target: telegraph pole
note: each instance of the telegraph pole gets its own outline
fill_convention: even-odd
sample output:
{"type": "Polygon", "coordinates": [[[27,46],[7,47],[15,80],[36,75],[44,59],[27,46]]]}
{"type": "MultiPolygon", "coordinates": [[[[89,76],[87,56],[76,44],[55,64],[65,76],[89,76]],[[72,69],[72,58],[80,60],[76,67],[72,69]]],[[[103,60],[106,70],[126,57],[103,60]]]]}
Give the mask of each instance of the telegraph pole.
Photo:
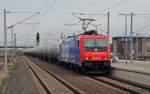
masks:
{"type": "Polygon", "coordinates": [[[125,46],[126,52],[125,50],[126,54],[125,52],[126,56],[126,63],[127,65],[127,60],[128,56],[127,58],[128,54],[128,50],[127,41],[128,40],[127,37],[127,16],[129,15],[126,15],[125,18],[125,35],[126,37],[125,42],[126,48],[125,46]]]}
{"type": "Polygon", "coordinates": [[[131,59],[130,57],[130,62],[133,62],[133,12],[131,12],[131,19],[130,30],[131,42],[130,49],[130,53],[131,59]]]}
{"type": "Polygon", "coordinates": [[[110,12],[108,12],[107,15],[107,22],[108,20],[107,25],[107,31],[108,41],[109,43],[110,33],[110,12]]]}
{"type": "Polygon", "coordinates": [[[119,13],[119,15],[121,15],[125,17],[125,53],[126,63],[127,65],[128,52],[128,47],[127,44],[128,46],[127,42],[128,38],[127,40],[127,27],[128,21],[127,17],[131,14],[125,14],[119,13]]]}
{"type": "Polygon", "coordinates": [[[7,54],[7,29],[12,28],[10,27],[18,25],[31,18],[34,17],[34,16],[39,14],[41,12],[10,12],[5,10],[7,9],[4,9],[4,45],[5,49],[4,58],[5,68],[5,72],[8,73],[7,62],[8,64],[7,57],[8,59],[7,54]],[[19,22],[15,24],[8,27],[6,25],[6,14],[8,13],[35,13],[35,14],[31,16],[26,18],[27,19],[22,20],[19,22]]]}
{"type": "Polygon", "coordinates": [[[136,40],[137,44],[136,43],[137,47],[137,53],[136,51],[137,55],[137,61],[139,58],[139,35],[140,35],[137,31],[136,38],[137,36],[136,40]]]}
{"type": "Polygon", "coordinates": [[[7,29],[11,28],[11,40],[12,52],[12,58],[14,54],[14,42],[13,37],[14,39],[13,30],[14,26],[13,25],[7,28],[7,29]]]}
{"type": "Polygon", "coordinates": [[[4,40],[5,52],[5,60],[4,58],[5,66],[5,72],[7,73],[8,72],[7,65],[7,37],[6,24],[6,10],[4,8],[4,40]]]}
{"type": "Polygon", "coordinates": [[[13,28],[11,28],[11,46],[12,46],[11,51],[12,53],[11,52],[13,58],[13,28]]]}
{"type": "MultiPolygon", "coordinates": [[[[107,15],[107,33],[108,41],[108,45],[110,45],[110,12],[108,12],[107,15]]],[[[109,51],[110,53],[110,48],[109,51]]]]}
{"type": "MultiPolygon", "coordinates": [[[[126,33],[125,34],[127,38],[127,16],[131,15],[129,16],[131,16],[130,29],[130,42],[131,40],[130,49],[130,62],[133,62],[133,12],[129,13],[131,14],[123,14],[119,13],[119,15],[124,15],[125,17],[125,31],[126,33]]],[[[125,40],[126,42],[126,64],[127,62],[127,39],[125,40]]]]}
{"type": "Polygon", "coordinates": [[[14,33],[14,52],[16,55],[16,33],[14,33]]]}
{"type": "MultiPolygon", "coordinates": [[[[130,30],[130,42],[131,40],[130,49],[130,62],[133,62],[133,50],[134,52],[133,47],[133,32],[134,34],[133,29],[133,16],[136,15],[150,15],[150,14],[136,14],[132,12],[128,14],[120,14],[118,15],[123,15],[127,16],[130,15],[131,17],[130,30]]],[[[138,54],[138,48],[139,50],[138,45],[138,43],[136,44],[137,46],[137,54],[138,54]]],[[[138,59],[138,55],[137,55],[137,59],[138,59]]],[[[138,39],[136,40],[138,41],[138,39]]],[[[127,19],[127,18],[126,17],[126,19],[127,19]]],[[[126,24],[126,26],[127,26],[127,25],[126,24]]],[[[141,30],[141,29],[140,28],[140,30],[141,30]]],[[[137,37],[138,37],[138,36],[137,35],[137,37]]],[[[127,53],[127,52],[126,51],[126,53],[127,53]]]]}

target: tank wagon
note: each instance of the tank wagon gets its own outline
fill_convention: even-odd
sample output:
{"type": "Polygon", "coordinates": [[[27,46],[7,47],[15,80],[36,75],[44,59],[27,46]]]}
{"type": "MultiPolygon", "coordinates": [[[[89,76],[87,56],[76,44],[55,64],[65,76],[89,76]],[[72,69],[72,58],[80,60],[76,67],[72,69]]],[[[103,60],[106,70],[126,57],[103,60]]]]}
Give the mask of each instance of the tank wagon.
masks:
{"type": "Polygon", "coordinates": [[[57,61],[59,60],[60,54],[60,41],[56,41],[58,42],[52,42],[48,44],[36,47],[28,50],[24,51],[24,55],[25,54],[29,56],[32,56],[43,60],[56,62],[57,61]]]}
{"type": "Polygon", "coordinates": [[[100,35],[96,33],[92,33],[95,31],[89,32],[91,33],[87,32],[76,36],[69,36],[61,41],[52,43],[50,44],[35,48],[25,51],[25,54],[39,58],[45,60],[52,62],[56,62],[60,64],[61,65],[65,65],[69,67],[70,68],[80,70],[84,72],[93,73],[105,73],[110,71],[111,67],[111,60],[109,46],[108,41],[108,37],[103,35],[100,35]]]}

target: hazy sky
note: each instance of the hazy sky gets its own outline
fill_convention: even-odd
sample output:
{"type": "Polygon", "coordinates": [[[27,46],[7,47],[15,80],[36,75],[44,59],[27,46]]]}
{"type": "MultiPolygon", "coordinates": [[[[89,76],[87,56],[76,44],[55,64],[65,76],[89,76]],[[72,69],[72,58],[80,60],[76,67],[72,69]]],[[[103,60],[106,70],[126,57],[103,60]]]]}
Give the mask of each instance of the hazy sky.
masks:
{"type": "MultiPolygon", "coordinates": [[[[26,45],[31,43],[36,40],[35,39],[36,32],[39,32],[41,36],[41,41],[44,42],[44,40],[50,41],[51,40],[58,39],[60,36],[61,32],[62,32],[66,35],[72,34],[73,32],[77,33],[81,32],[81,23],[78,19],[71,15],[71,13],[99,13],[104,14],[108,12],[109,11],[111,12],[110,17],[110,35],[111,37],[116,36],[123,36],[124,34],[124,16],[121,16],[117,14],[120,13],[128,13],[133,12],[139,14],[150,14],[150,0],[57,0],[56,1],[53,6],[49,9],[51,5],[55,0],[0,0],[0,45],[3,45],[3,34],[4,36],[3,29],[3,9],[7,9],[7,11],[16,12],[35,12],[39,11],[40,13],[39,15],[35,16],[29,20],[28,20],[21,24],[17,25],[14,27],[14,31],[17,35],[17,44],[23,45],[26,44],[26,45]],[[24,23],[38,23],[36,22],[40,23],[36,25],[28,25],[24,23]],[[68,26],[63,24],[77,24],[79,25],[68,26]]],[[[133,30],[135,31],[139,31],[139,33],[143,35],[150,36],[150,15],[138,15],[134,16],[134,21],[133,30]]],[[[7,27],[11,25],[15,24],[22,20],[23,20],[32,15],[34,15],[31,13],[11,13],[7,14],[7,27]]],[[[81,16],[79,17],[89,18],[89,17],[93,18],[97,20],[96,22],[93,22],[93,24],[100,24],[99,28],[106,30],[107,20],[107,16],[98,15],[94,16],[91,16],[87,15],[85,16],[81,16]]],[[[129,36],[130,28],[130,16],[128,16],[128,34],[129,36]]],[[[7,30],[8,34],[8,44],[10,44],[10,30],[7,30]]],[[[106,34],[101,31],[98,32],[101,33],[106,34]]],[[[92,29],[95,27],[89,27],[92,29]]]]}

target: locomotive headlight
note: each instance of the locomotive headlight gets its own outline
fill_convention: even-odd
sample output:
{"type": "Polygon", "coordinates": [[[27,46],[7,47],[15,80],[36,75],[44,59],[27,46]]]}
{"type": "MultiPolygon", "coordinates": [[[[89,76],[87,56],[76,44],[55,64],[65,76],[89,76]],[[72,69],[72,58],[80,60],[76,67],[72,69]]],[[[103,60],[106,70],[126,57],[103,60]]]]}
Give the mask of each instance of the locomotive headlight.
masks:
{"type": "Polygon", "coordinates": [[[86,56],[86,60],[89,60],[88,56],[87,58],[86,56]]]}
{"type": "Polygon", "coordinates": [[[105,57],[104,60],[107,60],[109,58],[105,57]]]}
{"type": "Polygon", "coordinates": [[[90,57],[87,57],[84,59],[89,60],[90,60],[90,57]]]}

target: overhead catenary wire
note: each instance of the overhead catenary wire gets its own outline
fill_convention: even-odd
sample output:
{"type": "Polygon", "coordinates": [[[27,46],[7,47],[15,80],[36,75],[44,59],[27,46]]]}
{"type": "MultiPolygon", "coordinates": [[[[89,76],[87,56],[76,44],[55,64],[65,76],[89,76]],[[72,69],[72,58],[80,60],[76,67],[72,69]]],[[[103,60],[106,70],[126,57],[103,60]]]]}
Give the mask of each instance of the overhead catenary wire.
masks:
{"type": "MultiPolygon", "coordinates": [[[[41,11],[43,8],[43,6],[44,8],[46,3],[47,5],[48,1],[49,1],[51,0],[46,0],[41,4],[40,8],[39,8],[36,10],[40,11],[40,15],[42,12],[41,11]]],[[[35,26],[33,27],[34,26],[30,27],[34,30],[36,27],[37,24],[39,24],[38,22],[40,21],[36,21],[36,19],[34,23],[38,23],[33,25],[35,26]]],[[[27,36],[28,32],[27,34],[24,35],[27,36]]]]}
{"type": "Polygon", "coordinates": [[[147,28],[150,27],[150,23],[134,31],[135,32],[142,31],[142,30],[147,28]]]}
{"type": "Polygon", "coordinates": [[[112,8],[113,8],[125,2],[126,1],[128,0],[122,0],[118,2],[105,9],[102,11],[99,12],[105,12],[111,9],[112,8]]]}
{"type": "Polygon", "coordinates": [[[33,17],[39,14],[39,12],[38,12],[34,14],[33,15],[26,18],[15,24],[13,26],[20,24],[33,17]]]}
{"type": "MultiPolygon", "coordinates": [[[[24,22],[29,19],[32,18],[34,16],[40,13],[40,12],[37,12],[37,13],[32,15],[33,16],[27,17],[26,19],[22,20],[19,22],[11,26],[14,26],[17,25],[21,23],[24,24],[24,23],[21,22],[24,22]]],[[[45,5],[45,3],[47,3],[49,0],[46,0],[42,3],[41,7],[37,11],[39,11],[42,10],[42,8],[45,5]]],[[[11,11],[11,12],[10,11],[7,11],[7,13],[35,13],[35,12],[14,12],[14,11],[11,11]]],[[[34,25],[38,23],[30,23],[30,26],[31,24],[34,24],[34,25]]],[[[24,35],[27,36],[28,33],[24,35]]],[[[17,35],[19,35],[17,34],[17,35]]],[[[28,24],[29,25],[29,24],[28,24]]],[[[20,38],[21,39],[21,38],[20,38]]]]}
{"type": "Polygon", "coordinates": [[[137,15],[134,17],[137,17],[141,19],[143,19],[147,21],[150,21],[150,19],[142,16],[137,15]]]}
{"type": "MultiPolygon", "coordinates": [[[[109,10],[110,9],[119,5],[125,2],[126,1],[128,0],[122,0],[112,5],[105,9],[99,12],[104,12],[109,10]]],[[[90,4],[89,3],[89,7],[91,7],[95,5],[99,0],[96,0],[90,4]]]]}
{"type": "MultiPolygon", "coordinates": [[[[145,20],[148,21],[150,21],[150,19],[139,15],[150,15],[150,14],[134,14],[136,18],[137,17],[145,20]]],[[[134,32],[138,32],[143,30],[149,27],[150,27],[150,23],[148,24],[147,24],[144,26],[134,31],[134,32]]]]}
{"type": "Polygon", "coordinates": [[[40,23],[44,18],[49,11],[51,8],[52,10],[52,8],[56,2],[58,0],[54,0],[50,5],[48,8],[43,14],[39,20],[38,23],[40,23]]]}
{"type": "MultiPolygon", "coordinates": [[[[82,10],[88,9],[88,7],[92,7],[93,6],[99,1],[101,0],[95,0],[91,2],[86,6],[80,9],[80,10],[84,11],[82,10]]],[[[76,15],[73,15],[73,12],[72,15],[74,16],[76,15]]]]}
{"type": "MultiPolygon", "coordinates": [[[[128,0],[122,0],[118,2],[105,9],[102,11],[101,12],[107,11],[108,10],[121,4],[126,1],[128,0]]],[[[89,4],[88,7],[91,7],[95,5],[98,1],[99,0],[95,0],[95,1],[89,4]]],[[[105,17],[105,15],[103,15],[101,19],[105,17]]],[[[93,17],[91,16],[91,14],[89,18],[93,17]]],[[[75,16],[74,14],[73,16],[75,16]]],[[[82,10],[83,10],[83,9],[82,8],[82,10]]],[[[81,12],[81,14],[82,14],[82,13],[81,12]]],[[[84,13],[83,12],[83,14],[84,14],[84,13]]],[[[97,15],[97,14],[96,13],[96,15],[97,15]]]]}
{"type": "MultiPolygon", "coordinates": [[[[84,10],[89,8],[90,7],[95,6],[93,5],[97,4],[97,2],[101,1],[99,0],[95,0],[91,2],[86,6],[80,9],[81,11],[85,11],[84,10]]],[[[72,12],[72,15],[75,16],[77,15],[73,15],[73,13],[72,12]]],[[[80,18],[79,17],[79,19],[80,19],[80,18]]]]}
{"type": "Polygon", "coordinates": [[[45,0],[42,4],[40,8],[38,9],[39,11],[43,9],[41,8],[43,8],[45,4],[47,4],[49,0],[45,0]]]}
{"type": "MultiPolygon", "coordinates": [[[[144,20],[141,21],[133,24],[134,26],[138,25],[142,26],[140,25],[143,24],[147,21],[148,23],[150,20],[149,18],[143,17],[138,15],[134,16],[136,17],[144,20]]],[[[135,31],[135,32],[140,30],[138,29],[136,30],[135,31]]],[[[145,25],[144,27],[146,28],[145,25]]],[[[143,27],[143,29],[144,29],[144,28],[143,27]]]]}
{"type": "MultiPolygon", "coordinates": [[[[128,0],[122,0],[118,2],[105,9],[102,11],[99,12],[105,12],[110,10],[110,9],[115,7],[125,2],[126,1],[128,0]]],[[[98,20],[100,20],[105,17],[105,15],[100,19],[98,20]]],[[[110,13],[109,11],[107,17],[109,14],[110,16],[109,12],[110,13]]],[[[108,30],[107,32],[109,32],[108,30]]],[[[109,18],[109,17],[108,16],[108,18],[109,18]]],[[[108,26],[108,28],[109,28],[109,27],[108,26]]],[[[109,37],[109,34],[108,35],[109,37]]]]}
{"type": "Polygon", "coordinates": [[[88,9],[90,7],[95,6],[93,5],[97,4],[97,2],[101,1],[99,0],[94,0],[96,1],[92,2],[85,7],[80,10],[85,11],[83,10],[88,9]]]}
{"type": "MultiPolygon", "coordinates": [[[[110,9],[115,7],[125,2],[126,1],[128,0],[122,0],[118,2],[105,9],[99,12],[105,12],[110,10],[110,9]]],[[[103,19],[105,16],[105,14],[103,17],[99,18],[99,20],[103,19]]]]}
{"type": "MultiPolygon", "coordinates": [[[[110,9],[115,7],[125,2],[126,1],[128,0],[122,0],[112,5],[105,9],[99,12],[102,12],[100,13],[105,12],[110,10],[110,9]]],[[[103,17],[99,17],[96,19],[100,20],[103,19],[106,15],[101,16],[103,17]]],[[[92,16],[91,14],[89,18],[93,17],[92,16]]]]}
{"type": "MultiPolygon", "coordinates": [[[[48,1],[51,1],[49,0],[45,0],[41,5],[39,9],[37,10],[39,11],[41,11],[44,5],[48,3],[48,1]]],[[[41,13],[42,12],[40,12],[40,13],[41,13]]],[[[36,21],[36,23],[37,23],[37,22],[36,21]]],[[[38,24],[39,24],[39,23],[38,22],[38,24]]]]}
{"type": "Polygon", "coordinates": [[[150,37],[150,34],[148,34],[150,30],[150,28],[146,28],[148,29],[142,30],[142,32],[137,32],[140,33],[141,35],[150,37]],[[145,34],[146,34],[147,35],[145,35],[145,34]]]}
{"type": "MultiPolygon", "coordinates": [[[[38,26],[42,23],[41,22],[45,17],[49,11],[51,8],[52,10],[52,8],[55,4],[57,0],[55,0],[51,3],[50,4],[49,6],[46,10],[37,21],[37,23],[40,23],[36,25],[33,29],[34,32],[37,27],[38,26]]],[[[42,7],[38,8],[41,9],[41,8],[42,7]]],[[[49,1],[51,0],[47,0],[49,1]]],[[[45,3],[47,3],[46,1],[45,3]]]]}

